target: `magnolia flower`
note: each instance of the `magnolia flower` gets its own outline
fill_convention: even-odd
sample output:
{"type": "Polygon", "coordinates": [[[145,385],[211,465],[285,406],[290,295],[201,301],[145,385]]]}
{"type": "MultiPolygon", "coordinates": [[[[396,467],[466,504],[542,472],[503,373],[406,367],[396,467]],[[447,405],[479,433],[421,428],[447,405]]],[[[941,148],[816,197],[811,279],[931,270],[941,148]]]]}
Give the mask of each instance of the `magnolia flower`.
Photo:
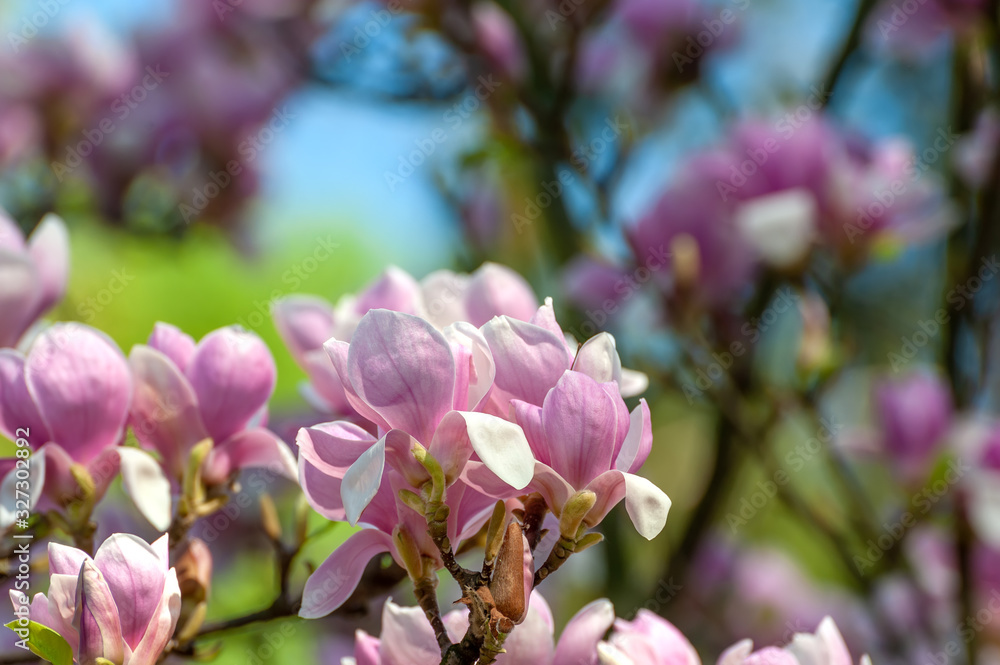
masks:
{"type": "Polygon", "coordinates": [[[629,414],[615,382],[599,383],[582,372],[566,371],[555,387],[548,392],[541,407],[519,400],[513,400],[514,418],[524,431],[536,459],[533,477],[526,490],[507,486],[483,465],[471,461],[465,471],[468,482],[487,494],[507,498],[533,491],[540,492],[555,515],[560,516],[563,508],[572,497],[580,492],[594,492],[597,501],[582,520],[589,527],[596,526],[616,504],[624,498],[627,512],[638,532],[649,540],[663,529],[671,502],[663,492],[649,481],[635,474],[645,461],[651,449],[652,433],[649,409],[644,400],[629,414]]]}
{"type": "Polygon", "coordinates": [[[63,296],[66,287],[69,263],[68,237],[63,221],[54,214],[46,215],[26,243],[21,229],[0,209],[0,311],[4,312],[0,320],[0,347],[14,347],[30,327],[63,296]]]}
{"type": "Polygon", "coordinates": [[[335,307],[319,297],[295,295],[276,301],[272,312],[277,329],[297,362],[309,376],[310,383],[305,389],[306,397],[320,410],[348,416],[353,414],[338,373],[331,364],[323,345],[328,339],[350,342],[362,317],[371,309],[386,309],[423,317],[440,329],[457,322],[467,321],[478,327],[500,313],[529,319],[537,307],[537,299],[524,279],[508,268],[487,262],[471,275],[463,275],[444,270],[432,273],[419,283],[404,271],[392,266],[356,296],[344,296],[335,307]]]}
{"type": "MultiPolygon", "coordinates": [[[[581,609],[567,624],[558,642],[554,641],[554,620],[545,599],[538,592],[533,592],[524,622],[513,630],[504,642],[505,652],[496,658],[497,665],[578,665],[582,663],[595,663],[598,644],[614,620],[612,603],[604,599],[593,602],[581,609]]],[[[400,607],[390,600],[383,607],[382,634],[377,638],[357,630],[354,657],[342,659],[342,665],[437,665],[441,660],[441,653],[430,625],[421,609],[400,607]]],[[[460,641],[468,626],[468,611],[456,610],[444,616],[444,622],[452,642],[460,641]]]]}
{"type": "MultiPolygon", "coordinates": [[[[26,357],[12,350],[0,348],[0,432],[11,439],[24,438],[36,452],[30,463],[35,471],[44,471],[44,496],[57,509],[84,498],[82,490],[71,470],[75,464],[86,470],[94,482],[92,501],[99,500],[120,468],[126,489],[134,497],[141,496],[146,465],[135,449],[117,447],[123,438],[132,392],[132,380],[125,358],[114,342],[98,331],[82,324],[55,324],[36,339],[26,357]]],[[[36,481],[34,489],[41,489],[42,483],[36,481]]],[[[9,473],[5,482],[14,482],[9,473]]]]}
{"type": "MultiPolygon", "coordinates": [[[[166,478],[181,481],[192,447],[207,438],[214,444],[201,466],[201,479],[209,485],[225,483],[237,469],[262,466],[291,479],[296,478],[295,462],[290,450],[274,433],[265,428],[268,401],[274,389],[276,372],[271,352],[256,335],[233,327],[223,328],[208,334],[196,345],[192,338],[173,326],[158,322],[146,345],[135,345],[128,358],[137,387],[129,418],[132,429],[141,445],[158,452],[164,469],[155,474],[163,479],[139,506],[154,525],[162,525],[170,516],[170,489],[166,478]]],[[[147,453],[136,451],[151,460],[147,453]]]]}
{"type": "MultiPolygon", "coordinates": [[[[743,640],[724,652],[718,661],[718,665],[852,665],[853,661],[844,641],[833,620],[827,617],[820,624],[815,634],[798,633],[794,636],[792,642],[784,648],[770,647],[754,652],[752,640],[743,640]]],[[[860,665],[872,665],[868,656],[863,656],[860,661],[860,665]]]]}
{"type": "Polygon", "coordinates": [[[465,487],[458,479],[473,454],[510,486],[524,488],[532,476],[533,460],[528,442],[518,426],[502,418],[474,411],[487,399],[494,373],[488,347],[481,334],[469,324],[455,324],[440,332],[423,318],[377,308],[363,317],[350,343],[331,340],[325,344],[353,409],[377,427],[378,437],[351,422],[339,421],[301,430],[298,437],[300,482],[310,503],[328,519],[367,523],[376,528],[353,535],[309,580],[313,587],[327,586],[326,593],[311,593],[308,584],[303,609],[304,616],[319,616],[333,610],[347,598],[367,561],[376,553],[390,551],[399,557],[390,535],[400,525],[425,556],[438,559],[437,549],[428,541],[425,517],[397,499],[400,489],[418,491],[433,478],[414,456],[414,451],[425,450],[440,464],[448,487],[449,529],[453,543],[473,534],[488,516],[493,500],[465,487]]]}
{"type": "Polygon", "coordinates": [[[601,665],[701,665],[700,659],[694,648],[678,629],[669,622],[650,611],[641,608],[633,621],[615,619],[614,630],[609,640],[600,642],[596,647],[601,665]]]}
{"type": "Polygon", "coordinates": [[[915,372],[899,380],[881,382],[875,389],[875,399],[881,428],[884,451],[901,465],[904,474],[911,475],[923,472],[943,443],[946,434],[952,423],[952,402],[948,388],[941,379],[931,373],[915,372]]]}
{"type": "MultiPolygon", "coordinates": [[[[144,665],[157,662],[172,636],[180,611],[181,598],[175,570],[168,564],[168,537],[164,535],[151,545],[131,534],[114,534],[102,544],[93,558],[78,549],[54,543],[49,544],[50,581],[48,594],[39,593],[31,600],[29,614],[31,620],[52,629],[66,640],[80,665],[93,665],[100,657],[114,663],[144,665]]],[[[10,595],[18,617],[28,599],[21,591],[11,590],[10,595]]]]}

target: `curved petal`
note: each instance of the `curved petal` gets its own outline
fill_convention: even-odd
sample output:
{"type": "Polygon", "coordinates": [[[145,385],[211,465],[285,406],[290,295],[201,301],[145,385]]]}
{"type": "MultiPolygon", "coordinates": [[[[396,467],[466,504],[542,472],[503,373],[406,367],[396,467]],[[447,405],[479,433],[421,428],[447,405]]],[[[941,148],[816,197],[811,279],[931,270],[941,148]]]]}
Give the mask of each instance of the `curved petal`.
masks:
{"type": "Polygon", "coordinates": [[[470,322],[476,326],[481,326],[494,317],[504,315],[523,321],[531,319],[538,307],[538,300],[530,286],[524,278],[510,268],[497,264],[488,262],[479,267],[471,276],[465,296],[466,308],[470,322]]]}
{"type": "Polygon", "coordinates": [[[172,475],[179,479],[183,474],[186,461],[192,447],[210,435],[202,423],[194,390],[179,368],[168,356],[152,347],[137,345],[130,351],[129,360],[135,385],[130,417],[130,424],[137,439],[142,445],[157,450],[172,475]]]}
{"type": "Polygon", "coordinates": [[[87,463],[106,447],[115,445],[121,438],[131,402],[132,380],[128,365],[121,351],[101,333],[82,324],[55,324],[43,333],[34,343],[25,368],[27,387],[54,441],[60,444],[78,462],[87,463]]]}
{"type": "Polygon", "coordinates": [[[179,371],[184,374],[196,348],[196,344],[191,336],[185,333],[175,326],[162,322],[156,322],[147,343],[149,347],[158,351],[170,359],[179,371]]]}
{"type": "Polygon", "coordinates": [[[0,309],[4,314],[0,319],[0,347],[15,347],[20,338],[33,322],[42,300],[42,288],[36,267],[28,257],[22,254],[16,254],[0,249],[0,309]]]}
{"type": "Polygon", "coordinates": [[[65,224],[61,218],[54,214],[50,213],[45,215],[28,240],[27,249],[34,262],[40,279],[41,291],[41,298],[33,317],[38,317],[60,300],[65,293],[69,270],[69,238],[65,224]]]}
{"type": "Polygon", "coordinates": [[[345,388],[340,376],[325,349],[321,347],[320,349],[306,352],[301,356],[301,366],[308,376],[311,388],[320,399],[318,410],[340,414],[346,414],[350,412],[352,407],[345,393],[345,388]]]}
{"type": "Polygon", "coordinates": [[[355,525],[363,512],[375,496],[381,486],[386,460],[386,437],[383,437],[361,454],[355,462],[344,474],[341,486],[341,496],[348,522],[355,525]]]}
{"type": "Polygon", "coordinates": [[[446,416],[434,437],[430,453],[445,466],[446,475],[450,478],[457,477],[461,472],[472,451],[501,480],[515,489],[520,490],[527,486],[533,476],[535,459],[523,431],[514,423],[483,413],[453,411],[446,416]]]}
{"type": "Polygon", "coordinates": [[[233,327],[215,330],[200,341],[188,365],[187,374],[197,396],[203,423],[215,442],[222,442],[246,426],[267,402],[274,388],[276,376],[276,370],[271,353],[257,335],[233,327]]]}
{"type": "Polygon", "coordinates": [[[381,646],[382,665],[436,665],[441,662],[441,652],[430,624],[420,607],[400,607],[388,599],[383,608],[381,646]]]}
{"type": "Polygon", "coordinates": [[[573,370],[588,375],[599,383],[614,381],[620,383],[622,372],[622,365],[617,351],[614,337],[606,332],[602,332],[587,340],[580,348],[572,365],[573,370]]]}
{"type": "Polygon", "coordinates": [[[465,275],[457,274],[449,270],[439,270],[429,274],[420,281],[421,293],[424,305],[424,315],[432,324],[439,328],[444,328],[457,322],[465,322],[469,319],[465,308],[465,293],[468,287],[469,277],[465,275]]]}
{"type": "Polygon", "coordinates": [[[542,418],[542,407],[518,400],[512,400],[511,405],[512,416],[516,423],[521,427],[530,446],[536,460],[547,465],[551,465],[551,459],[549,453],[548,441],[545,435],[542,418]]]}
{"type": "Polygon", "coordinates": [[[585,523],[592,527],[598,524],[623,497],[626,502],[626,511],[639,534],[650,540],[660,532],[665,524],[671,504],[669,497],[649,480],[633,474],[612,470],[603,474],[586,486],[597,494],[597,502],[585,518],[585,523]]]}
{"type": "Polygon", "coordinates": [[[49,568],[50,574],[78,576],[84,561],[92,559],[84,551],[77,548],[56,543],[48,543],[49,568]]]}
{"type": "Polygon", "coordinates": [[[355,635],[354,658],[354,665],[381,665],[380,652],[380,640],[370,635],[362,630],[356,630],[355,635]]]}
{"type": "Polygon", "coordinates": [[[555,386],[569,366],[563,340],[544,328],[506,317],[498,317],[485,324],[481,330],[489,346],[495,365],[494,389],[491,399],[500,415],[506,415],[510,399],[518,399],[537,405],[541,405],[550,389],[555,386]]]}
{"type": "Polygon", "coordinates": [[[553,660],[551,665],[597,665],[597,646],[614,621],[614,607],[608,599],[600,599],[590,603],[580,610],[567,624],[558,642],[553,660]]]}
{"type": "Polygon", "coordinates": [[[204,482],[211,484],[223,483],[236,471],[248,468],[256,468],[265,469],[273,475],[283,477],[293,481],[297,480],[297,463],[290,449],[276,434],[265,428],[258,427],[241,431],[214,447],[206,457],[202,471],[204,482]]]}
{"type": "Polygon", "coordinates": [[[348,360],[350,349],[350,343],[331,339],[324,344],[324,348],[334,367],[339,377],[342,392],[346,401],[354,411],[383,431],[392,429],[383,417],[360,397],[351,383],[348,368],[348,360]]]}
{"type": "Polygon", "coordinates": [[[637,396],[643,393],[648,389],[649,383],[649,378],[645,373],[627,368],[623,368],[620,383],[620,393],[623,398],[627,398],[637,396]]]}
{"type": "MultiPolygon", "coordinates": [[[[487,399],[492,388],[496,372],[491,352],[485,338],[480,331],[467,322],[457,322],[444,330],[445,337],[453,344],[460,344],[469,350],[469,373],[468,388],[464,404],[461,410],[478,410],[487,399]]],[[[456,394],[456,402],[460,401],[456,394]]]]}
{"type": "Polygon", "coordinates": [[[542,421],[552,467],[574,487],[581,488],[600,474],[611,468],[617,441],[618,421],[618,410],[615,402],[599,384],[589,377],[578,372],[567,371],[545,398],[542,410],[542,421]]]}
{"type": "Polygon", "coordinates": [[[331,476],[315,465],[306,457],[300,454],[298,461],[298,473],[299,483],[310,505],[320,514],[332,521],[346,521],[346,513],[341,496],[341,489],[342,479],[337,476],[331,476]]]}
{"type": "Polygon", "coordinates": [[[180,615],[181,603],[181,595],[175,569],[171,568],[165,576],[162,593],[141,639],[137,645],[133,645],[133,652],[129,662],[136,664],[150,662],[156,662],[171,638],[176,627],[180,615]]]}
{"type": "Polygon", "coordinates": [[[610,640],[611,643],[638,663],[647,662],[664,662],[673,665],[701,665],[700,659],[694,648],[684,635],[668,621],[645,609],[640,609],[633,621],[616,620],[614,632],[610,640]]]}
{"type": "Polygon", "coordinates": [[[420,287],[413,277],[398,267],[390,266],[358,295],[355,307],[358,314],[362,315],[373,309],[382,309],[416,315],[422,313],[420,287]]]}
{"type": "Polygon", "coordinates": [[[104,658],[114,663],[120,663],[124,660],[125,652],[119,611],[105,578],[93,562],[85,561],[81,569],[77,585],[77,618],[79,629],[79,641],[78,656],[81,663],[93,663],[98,658],[104,658]]]}
{"type": "Polygon", "coordinates": [[[113,535],[104,542],[95,554],[94,562],[103,575],[121,617],[120,634],[133,650],[137,646],[145,633],[148,625],[156,614],[162,596],[167,575],[167,565],[148,543],[134,535],[119,533],[113,535]]]}
{"type": "Polygon", "coordinates": [[[346,421],[335,421],[300,429],[295,441],[299,447],[299,455],[308,459],[313,465],[327,473],[342,475],[357,459],[361,454],[378,440],[370,433],[353,423],[346,421]]]}
{"type": "Polygon", "coordinates": [[[271,314],[279,334],[295,359],[301,366],[303,355],[307,352],[321,349],[325,341],[333,337],[334,325],[333,309],[331,304],[323,298],[306,295],[293,295],[275,301],[271,307],[271,314]]]}
{"type": "Polygon", "coordinates": [[[380,309],[369,311],[360,321],[349,348],[347,367],[351,385],[361,399],[379,414],[391,428],[398,428],[412,435],[425,445],[430,441],[439,422],[452,407],[454,394],[455,366],[450,346],[443,336],[426,321],[411,315],[380,309]]]}
{"type": "Polygon", "coordinates": [[[118,452],[123,485],[139,511],[157,531],[165,531],[169,528],[172,516],[171,485],[158,462],[146,452],[135,448],[119,447],[118,452]]]}
{"type": "Polygon", "coordinates": [[[353,535],[333,552],[312,574],[306,582],[299,616],[303,618],[320,618],[330,613],[346,602],[356,587],[369,561],[378,554],[390,551],[391,545],[391,536],[375,529],[363,529],[353,535]]]}
{"type": "Polygon", "coordinates": [[[29,393],[25,379],[25,359],[15,351],[8,349],[0,349],[0,431],[11,440],[18,438],[15,433],[17,429],[28,429],[27,439],[32,448],[36,450],[49,440],[49,434],[40,414],[29,393]]]}
{"type": "Polygon", "coordinates": [[[753,650],[753,640],[745,639],[732,646],[722,653],[718,661],[717,665],[742,665],[753,650]]]}
{"type": "MultiPolygon", "coordinates": [[[[47,594],[49,615],[55,625],[52,626],[58,633],[66,638],[71,644],[76,644],[79,638],[77,627],[74,621],[77,603],[77,590],[80,571],[74,574],[51,574],[47,594]]],[[[81,571],[84,562],[80,562],[81,571]]]]}
{"type": "Polygon", "coordinates": [[[650,413],[648,405],[643,398],[639,405],[630,413],[628,432],[615,462],[615,468],[628,473],[633,473],[641,468],[647,459],[652,447],[652,429],[650,413]]]}

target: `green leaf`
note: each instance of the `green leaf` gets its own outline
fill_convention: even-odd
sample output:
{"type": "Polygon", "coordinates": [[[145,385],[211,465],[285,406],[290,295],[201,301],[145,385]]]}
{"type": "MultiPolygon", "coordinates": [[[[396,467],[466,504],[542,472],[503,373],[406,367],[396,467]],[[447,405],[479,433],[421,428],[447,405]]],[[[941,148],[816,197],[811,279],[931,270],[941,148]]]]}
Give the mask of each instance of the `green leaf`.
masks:
{"type": "MultiPolygon", "coordinates": [[[[27,645],[32,652],[41,658],[55,665],[73,665],[72,649],[68,642],[60,635],[48,627],[33,621],[28,621],[28,629],[27,645]]],[[[24,629],[18,626],[18,620],[14,620],[4,626],[16,631],[24,629]]],[[[23,635],[18,631],[19,636],[23,635]]]]}

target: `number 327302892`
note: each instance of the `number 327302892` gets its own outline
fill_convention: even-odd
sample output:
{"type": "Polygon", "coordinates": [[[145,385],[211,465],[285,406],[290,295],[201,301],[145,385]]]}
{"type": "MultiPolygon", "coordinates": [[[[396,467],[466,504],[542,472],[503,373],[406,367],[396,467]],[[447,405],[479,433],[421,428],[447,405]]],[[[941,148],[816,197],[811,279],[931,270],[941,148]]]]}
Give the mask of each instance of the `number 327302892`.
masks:
{"type": "Polygon", "coordinates": [[[27,437],[31,436],[28,428],[20,428],[15,431],[17,449],[15,454],[17,458],[15,469],[14,495],[15,503],[15,520],[27,520],[30,516],[30,488],[29,484],[31,451],[27,437]]]}

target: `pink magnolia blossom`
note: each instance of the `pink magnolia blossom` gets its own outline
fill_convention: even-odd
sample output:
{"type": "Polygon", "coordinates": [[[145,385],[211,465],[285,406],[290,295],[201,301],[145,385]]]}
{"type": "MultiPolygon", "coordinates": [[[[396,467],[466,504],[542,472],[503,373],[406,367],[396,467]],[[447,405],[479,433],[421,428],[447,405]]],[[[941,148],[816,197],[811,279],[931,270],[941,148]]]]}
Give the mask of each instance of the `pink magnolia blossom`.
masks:
{"type": "MultiPolygon", "coordinates": [[[[525,433],[535,458],[534,473],[527,489],[541,493],[550,509],[558,516],[567,502],[580,491],[593,491],[597,497],[596,503],[582,521],[591,528],[596,525],[624,498],[627,512],[638,532],[649,540],[663,529],[671,501],[663,492],[649,481],[635,474],[647,458],[652,446],[652,431],[648,406],[643,399],[630,415],[614,381],[599,383],[584,373],[568,370],[545,397],[541,407],[519,400],[513,402],[514,417],[525,433]]],[[[511,497],[526,493],[520,489],[507,486],[483,465],[471,461],[466,470],[466,477],[471,484],[489,495],[511,497]]]]}
{"type": "Polygon", "coordinates": [[[338,373],[331,364],[323,345],[328,339],[350,342],[362,317],[372,309],[386,309],[423,317],[441,329],[459,321],[467,321],[478,327],[496,315],[507,314],[515,317],[530,318],[539,304],[537,299],[524,279],[508,268],[487,262],[471,275],[458,274],[445,270],[434,272],[419,282],[402,270],[392,266],[356,296],[344,296],[334,307],[320,297],[295,295],[277,301],[272,308],[275,325],[296,361],[309,376],[310,382],[305,391],[307,397],[320,410],[345,416],[354,415],[338,373]]]}
{"type": "Polygon", "coordinates": [[[52,214],[45,216],[26,242],[21,229],[0,209],[0,312],[0,347],[14,347],[30,327],[63,296],[66,287],[69,264],[69,253],[67,232],[63,220],[52,214]]]}
{"type": "Polygon", "coordinates": [[[933,374],[922,372],[915,372],[899,380],[884,381],[875,387],[875,397],[881,429],[884,451],[899,464],[903,473],[910,476],[919,475],[925,471],[943,445],[945,436],[952,424],[952,402],[949,390],[942,380],[933,374]]]}
{"type": "MultiPolygon", "coordinates": [[[[497,665],[566,665],[597,664],[597,645],[614,621],[614,612],[611,603],[604,599],[593,602],[584,607],[567,623],[557,643],[554,638],[555,627],[551,611],[543,597],[533,591],[525,620],[510,633],[504,644],[506,652],[497,657],[497,665]]],[[[354,665],[437,665],[441,659],[440,650],[429,623],[419,608],[400,607],[389,599],[383,609],[381,636],[377,638],[359,630],[356,635],[354,665]]],[[[444,616],[444,623],[453,642],[460,641],[468,626],[467,610],[456,610],[444,616]]],[[[341,664],[348,665],[350,659],[344,659],[341,664]]]]}
{"type": "Polygon", "coordinates": [[[172,636],[180,613],[181,597],[175,570],[168,564],[168,537],[164,535],[151,545],[131,534],[114,534],[103,543],[92,558],[81,550],[55,543],[49,544],[50,583],[47,594],[37,593],[28,605],[24,592],[12,590],[10,594],[17,615],[27,609],[30,620],[52,629],[64,638],[72,648],[76,660],[83,665],[90,665],[103,658],[115,663],[142,665],[156,663],[172,636]]]}
{"type": "Polygon", "coordinates": [[[276,372],[271,352],[256,335],[233,327],[222,328],[208,334],[198,343],[175,327],[158,322],[146,345],[137,345],[131,351],[129,361],[136,384],[136,392],[130,414],[130,424],[139,442],[160,455],[164,472],[160,470],[156,496],[149,494],[144,513],[157,526],[170,516],[169,478],[176,482],[182,478],[191,449],[203,439],[212,439],[213,445],[201,468],[202,480],[208,484],[224,484],[239,468],[264,467],[293,480],[296,476],[295,462],[290,450],[278,436],[266,428],[267,404],[275,386],[276,372]]]}
{"type": "MultiPolygon", "coordinates": [[[[828,617],[822,621],[814,634],[799,633],[794,636],[792,642],[784,648],[768,647],[758,651],[753,651],[753,643],[749,640],[741,641],[723,653],[717,665],[853,665],[853,660],[842,637],[833,620],[828,617]]],[[[861,656],[860,665],[872,665],[868,656],[861,656]]]]}
{"type": "Polygon", "coordinates": [[[465,487],[457,478],[473,455],[512,486],[523,488],[532,477],[533,461],[529,445],[520,427],[502,418],[475,411],[485,400],[492,385],[493,370],[488,347],[480,332],[469,324],[452,324],[442,332],[420,317],[376,308],[362,318],[349,344],[333,339],[325,344],[353,409],[377,427],[378,437],[353,423],[339,421],[301,430],[297,439],[300,448],[299,471],[301,485],[312,506],[330,519],[364,523],[374,527],[354,535],[310,578],[303,607],[303,616],[325,615],[347,599],[367,561],[376,553],[391,551],[398,557],[390,535],[397,526],[404,529],[427,557],[439,558],[426,533],[425,518],[397,500],[399,489],[418,490],[432,478],[411,451],[424,448],[441,466],[448,486],[449,526],[453,543],[474,533],[485,521],[494,499],[465,487]]]}
{"type": "Polygon", "coordinates": [[[597,647],[600,663],[610,665],[701,665],[700,659],[694,648],[684,635],[668,621],[645,609],[640,609],[632,622],[616,618],[613,632],[608,641],[599,643],[597,647]]]}
{"type": "MultiPolygon", "coordinates": [[[[126,489],[135,497],[140,490],[144,466],[134,455],[136,450],[118,447],[124,436],[126,420],[132,396],[132,380],[125,358],[114,342],[100,332],[82,324],[55,324],[44,332],[33,343],[26,357],[13,350],[0,349],[0,431],[12,440],[23,436],[36,452],[31,461],[33,469],[44,482],[44,496],[51,507],[61,508],[82,498],[81,490],[71,471],[71,465],[78,464],[87,469],[95,482],[95,501],[102,497],[112,479],[121,469],[126,489]]],[[[3,483],[14,482],[9,473],[3,483]]],[[[41,489],[42,482],[34,482],[35,489],[41,489]]]]}

